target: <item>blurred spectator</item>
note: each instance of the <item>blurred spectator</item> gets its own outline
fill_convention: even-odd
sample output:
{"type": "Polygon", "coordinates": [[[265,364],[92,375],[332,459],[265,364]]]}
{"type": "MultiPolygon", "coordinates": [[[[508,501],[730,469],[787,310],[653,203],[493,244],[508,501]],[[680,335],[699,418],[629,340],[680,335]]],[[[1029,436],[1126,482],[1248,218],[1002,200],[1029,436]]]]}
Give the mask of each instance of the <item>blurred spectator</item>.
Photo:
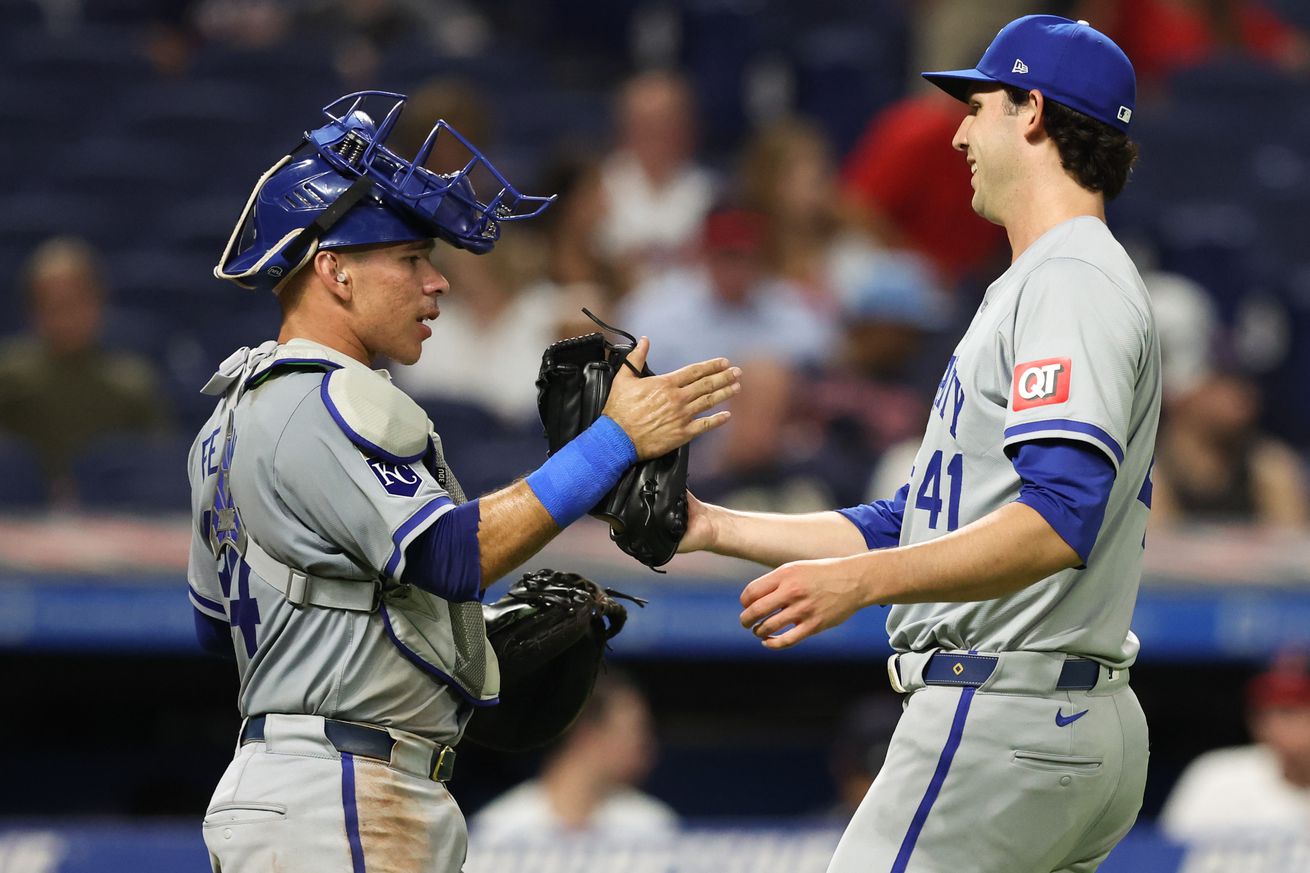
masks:
{"type": "Polygon", "coordinates": [[[291,29],[293,11],[287,4],[273,0],[202,0],[195,5],[192,16],[199,34],[207,41],[223,43],[244,49],[258,50],[272,47],[280,43],[291,29]]]}
{"type": "Polygon", "coordinates": [[[1183,276],[1150,270],[1142,277],[1150,294],[1161,339],[1164,404],[1152,482],[1152,525],[1181,521],[1244,522],[1302,527],[1310,523],[1310,498],[1299,459],[1292,449],[1259,429],[1261,402],[1258,387],[1247,377],[1230,369],[1217,369],[1216,360],[1227,358],[1219,344],[1220,328],[1215,308],[1204,288],[1183,276]]]}
{"type": "Polygon", "coordinates": [[[669,840],[678,830],[677,814],[662,802],[637,789],[655,764],[657,749],[648,704],[636,686],[613,670],[599,677],[593,693],[577,721],[547,757],[539,777],[520,784],[486,806],[470,820],[470,842],[481,848],[569,835],[628,841],[669,840]]]}
{"type": "Polygon", "coordinates": [[[659,371],[673,370],[708,356],[725,356],[743,368],[744,391],[730,402],[732,422],[697,443],[697,495],[704,493],[708,499],[726,499],[724,490],[752,479],[768,478],[780,460],[779,435],[797,371],[804,364],[822,362],[828,351],[831,328],[807,307],[797,289],[768,270],[762,255],[766,240],[767,224],[759,213],[733,207],[717,208],[705,221],[699,262],[664,274],[637,288],[622,305],[619,324],[651,337],[651,366],[659,371]]]}
{"type": "Polygon", "coordinates": [[[433,255],[452,288],[440,301],[442,324],[425,346],[418,364],[392,367],[397,384],[418,400],[456,400],[487,409],[510,428],[531,424],[537,417],[535,380],[544,347],[556,339],[557,297],[549,287],[527,285],[540,271],[534,267],[541,260],[529,238],[503,239],[492,252],[483,255],[443,248],[433,255]]]}
{"type": "Polygon", "coordinates": [[[38,450],[46,475],[53,480],[56,500],[67,493],[66,477],[75,456],[102,435],[165,430],[170,418],[154,366],[143,358],[102,346],[105,296],[102,267],[95,251],[81,239],[61,237],[48,240],[31,254],[23,275],[33,334],[16,338],[0,346],[0,429],[27,441],[38,450]]]}
{"type": "MultiPolygon", "coordinates": [[[[1211,374],[1214,364],[1214,340],[1219,330],[1219,317],[1209,292],[1201,285],[1179,274],[1152,269],[1142,272],[1143,282],[1149,293],[1161,344],[1163,392],[1167,403],[1176,396],[1188,394],[1211,374]]],[[[1153,253],[1146,252],[1143,258],[1154,259],[1153,253]]]]}
{"type": "Polygon", "coordinates": [[[652,363],[666,372],[701,359],[706,355],[722,355],[736,361],[773,360],[792,364],[824,358],[830,333],[828,325],[807,309],[793,284],[785,281],[769,270],[763,256],[768,227],[763,216],[753,211],[727,206],[718,208],[704,221],[698,262],[643,283],[623,302],[622,321],[652,338],[652,363]]]}
{"type": "Polygon", "coordinates": [[[893,445],[912,439],[916,449],[931,394],[916,376],[925,355],[925,339],[948,326],[950,310],[946,296],[937,285],[930,267],[918,256],[908,253],[885,252],[865,256],[859,275],[841,290],[839,355],[830,365],[809,371],[797,383],[786,442],[800,448],[806,459],[801,466],[824,484],[833,502],[845,506],[865,501],[865,487],[879,458],[893,445]]]}
{"type": "Polygon", "coordinates": [[[869,695],[856,701],[844,715],[830,752],[829,765],[836,789],[836,802],[825,815],[835,825],[845,825],[863,800],[884,762],[903,708],[899,697],[869,695]]]}
{"type": "Polygon", "coordinates": [[[1249,729],[1255,744],[1216,750],[1201,755],[1184,770],[1162,810],[1159,822],[1166,834],[1181,841],[1229,834],[1248,839],[1254,834],[1280,833],[1310,836],[1310,675],[1305,658],[1285,655],[1247,685],[1246,700],[1249,729]]]}
{"type": "Polygon", "coordinates": [[[559,154],[546,168],[540,189],[558,196],[558,201],[537,220],[537,228],[543,235],[546,248],[546,279],[558,288],[585,285],[600,289],[606,307],[616,302],[628,289],[630,278],[623,274],[619,266],[601,250],[598,240],[606,217],[606,197],[599,163],[590,158],[573,154],[559,154]]]}
{"type": "Polygon", "coordinates": [[[1166,407],[1157,444],[1157,458],[1153,473],[1152,521],[1158,523],[1178,520],[1248,522],[1304,528],[1310,521],[1310,502],[1299,457],[1288,446],[1259,430],[1260,396],[1256,384],[1240,374],[1219,372],[1207,376],[1186,392],[1172,396],[1166,407]]]}
{"type": "Polygon", "coordinates": [[[745,145],[740,172],[742,204],[763,214],[768,222],[766,257],[774,272],[795,284],[814,308],[827,316],[838,307],[836,285],[847,264],[868,254],[873,248],[862,226],[843,209],[829,142],[819,127],[800,119],[784,119],[761,130],[745,145]]]}
{"type": "Polygon", "coordinates": [[[602,172],[607,204],[601,242],[608,255],[628,264],[640,279],[685,257],[713,200],[715,186],[710,172],[695,163],[698,137],[693,94],[686,81],[674,73],[650,72],[637,75],[622,86],[617,105],[617,142],[615,150],[605,159],[602,172]]]}
{"type": "Polygon", "coordinates": [[[1279,17],[1268,5],[1257,0],[1080,0],[1073,16],[1094,21],[1099,29],[1113,39],[1132,58],[1140,87],[1148,87],[1177,70],[1201,64],[1225,54],[1237,53],[1278,64],[1287,70],[1305,70],[1310,63],[1310,44],[1305,35],[1279,17]]]}
{"type": "Polygon", "coordinates": [[[875,238],[888,248],[910,248],[926,256],[949,284],[968,275],[979,272],[990,260],[1000,256],[1005,231],[975,214],[970,201],[970,172],[963,155],[953,149],[952,140],[964,116],[959,104],[937,89],[932,91],[894,103],[875,117],[847,159],[843,169],[844,192],[875,238]]]}
{"type": "MultiPolygon", "coordinates": [[[[458,78],[434,78],[411,93],[387,145],[401,157],[415,157],[432,129],[431,119],[438,118],[445,121],[465,138],[487,152],[495,148],[496,133],[486,96],[471,83],[458,78]]],[[[451,135],[443,131],[437,137],[425,166],[436,173],[450,173],[462,169],[472,157],[467,148],[451,135]]]]}
{"type": "Polygon", "coordinates": [[[973,0],[917,0],[911,21],[913,26],[913,44],[910,67],[910,90],[915,91],[928,85],[919,75],[920,71],[968,68],[973,66],[1002,27],[1017,18],[1034,13],[1065,15],[1072,3],[1067,0],[989,0],[985,4],[973,0]]]}

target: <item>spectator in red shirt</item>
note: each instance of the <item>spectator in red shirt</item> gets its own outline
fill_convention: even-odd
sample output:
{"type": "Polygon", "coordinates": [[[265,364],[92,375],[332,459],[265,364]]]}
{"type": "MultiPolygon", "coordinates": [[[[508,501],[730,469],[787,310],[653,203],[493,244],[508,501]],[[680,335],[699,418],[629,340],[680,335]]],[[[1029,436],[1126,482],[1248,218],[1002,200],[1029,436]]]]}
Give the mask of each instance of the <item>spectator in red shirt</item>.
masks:
{"type": "Polygon", "coordinates": [[[844,167],[844,191],[876,237],[889,248],[911,248],[926,257],[949,285],[978,270],[998,253],[1005,238],[1004,229],[977,216],[969,204],[970,171],[950,144],[961,120],[957,104],[944,96],[926,93],[891,104],[874,119],[849,156],[844,167]]]}

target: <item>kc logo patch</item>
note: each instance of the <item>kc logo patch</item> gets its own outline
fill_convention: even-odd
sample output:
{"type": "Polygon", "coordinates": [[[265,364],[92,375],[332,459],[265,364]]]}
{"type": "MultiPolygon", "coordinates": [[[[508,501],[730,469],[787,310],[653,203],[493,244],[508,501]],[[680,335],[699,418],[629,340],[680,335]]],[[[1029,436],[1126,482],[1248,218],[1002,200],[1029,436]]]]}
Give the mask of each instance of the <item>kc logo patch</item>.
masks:
{"type": "Polygon", "coordinates": [[[412,497],[416,494],[421,483],[421,479],[417,472],[407,465],[399,464],[371,457],[366,459],[368,466],[374,475],[387,492],[395,496],[412,497]]]}
{"type": "Polygon", "coordinates": [[[1011,409],[1017,411],[1039,406],[1059,404],[1068,400],[1070,389],[1070,358],[1049,358],[1016,365],[1014,370],[1011,409]]]}

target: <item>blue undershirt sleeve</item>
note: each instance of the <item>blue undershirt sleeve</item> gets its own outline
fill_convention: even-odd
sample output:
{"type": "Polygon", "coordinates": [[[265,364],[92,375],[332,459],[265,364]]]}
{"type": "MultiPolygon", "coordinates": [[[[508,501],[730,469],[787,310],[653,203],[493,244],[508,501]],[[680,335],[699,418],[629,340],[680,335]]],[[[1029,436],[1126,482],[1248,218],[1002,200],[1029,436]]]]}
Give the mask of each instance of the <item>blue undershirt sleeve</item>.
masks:
{"type": "Polygon", "coordinates": [[[480,551],[477,534],[480,517],[480,501],[474,500],[457,506],[445,513],[411,542],[405,551],[406,565],[400,581],[422,588],[451,602],[480,600],[482,596],[480,551]]]}
{"type": "Polygon", "coordinates": [[[889,500],[880,500],[870,503],[836,510],[842,515],[852,522],[862,533],[870,550],[898,546],[909,488],[908,482],[889,500]]]}
{"type": "Polygon", "coordinates": [[[201,648],[208,653],[229,659],[235,659],[235,650],[233,646],[230,628],[227,622],[205,614],[193,607],[193,616],[197,640],[201,648]]]}
{"type": "Polygon", "coordinates": [[[1071,440],[1042,439],[1020,443],[1006,448],[1011,460],[1022,481],[1018,502],[1027,505],[1039,513],[1055,531],[1077,554],[1085,567],[1100,530],[1115,477],[1114,464],[1104,452],[1092,444],[1071,440]]]}

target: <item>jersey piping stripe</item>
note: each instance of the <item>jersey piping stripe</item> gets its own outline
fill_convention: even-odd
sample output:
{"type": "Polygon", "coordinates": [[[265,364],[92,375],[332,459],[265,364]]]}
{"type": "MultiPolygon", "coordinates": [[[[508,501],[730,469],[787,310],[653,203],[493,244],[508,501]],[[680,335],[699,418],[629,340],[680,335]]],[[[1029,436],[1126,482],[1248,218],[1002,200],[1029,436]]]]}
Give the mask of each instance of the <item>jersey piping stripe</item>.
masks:
{"type": "Polygon", "coordinates": [[[359,829],[358,812],[356,800],[355,782],[354,757],[351,753],[341,752],[342,780],[341,786],[345,825],[351,856],[353,873],[366,873],[365,861],[359,829]]]}
{"type": "Polygon", "coordinates": [[[967,687],[962,690],[947,740],[938,762],[937,767],[911,822],[892,867],[889,873],[905,873],[912,853],[932,807],[939,794],[961,740],[965,721],[976,689],[967,687]]]}
{"type": "Polygon", "coordinates": [[[453,506],[453,500],[448,495],[441,495],[428,502],[403,523],[396,531],[392,538],[395,545],[384,569],[384,575],[396,577],[404,554],[404,547],[417,535],[419,526],[444,507],[453,506]]]}
{"type": "Polygon", "coordinates": [[[1106,431],[1094,425],[1082,422],[1065,419],[1049,419],[1040,421],[1028,422],[1009,427],[1004,432],[1004,436],[1007,441],[1013,437],[1036,432],[1051,431],[1060,431],[1083,434],[1092,437],[1109,449],[1118,462],[1122,463],[1126,454],[1115,439],[1106,431]]]}
{"type": "Polygon", "coordinates": [[[384,604],[378,609],[383,618],[385,632],[402,656],[424,672],[434,677],[452,689],[466,702],[475,707],[487,707],[499,704],[499,696],[488,699],[480,699],[473,696],[452,677],[425,660],[402,642],[395,633],[390,621],[386,605],[384,604]]]}
{"type": "Polygon", "coordinates": [[[195,588],[188,585],[189,591],[195,606],[218,613],[221,616],[226,617],[226,612],[222,604],[207,598],[198,593],[195,588]]]}
{"type": "Polygon", "coordinates": [[[330,371],[324,375],[320,389],[321,398],[328,412],[338,425],[355,444],[390,462],[400,464],[410,464],[421,459],[428,452],[428,446],[418,453],[408,456],[400,456],[385,449],[368,440],[357,432],[348,424],[331,399],[329,391],[329,384],[334,371],[330,371]]]}

